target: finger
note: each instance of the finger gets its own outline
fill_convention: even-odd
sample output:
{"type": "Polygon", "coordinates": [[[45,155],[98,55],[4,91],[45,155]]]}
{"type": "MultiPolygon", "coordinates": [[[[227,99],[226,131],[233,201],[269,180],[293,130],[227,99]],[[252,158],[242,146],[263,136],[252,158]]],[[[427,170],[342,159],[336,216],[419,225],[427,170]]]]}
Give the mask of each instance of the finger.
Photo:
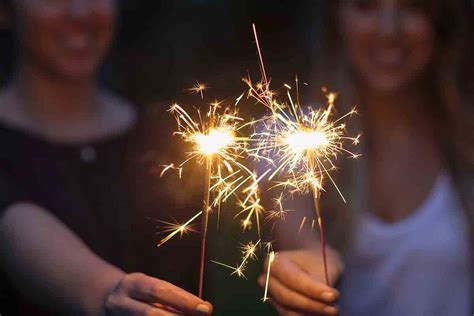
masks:
{"type": "Polygon", "coordinates": [[[115,315],[128,316],[170,316],[181,315],[164,310],[160,308],[154,307],[145,303],[137,301],[131,298],[121,296],[109,300],[107,306],[107,314],[115,315]]]}
{"type": "Polygon", "coordinates": [[[279,315],[280,316],[303,316],[305,315],[288,309],[287,309],[276,302],[271,300],[270,299],[270,303],[275,310],[276,310],[279,315]]]}
{"type": "Polygon", "coordinates": [[[339,292],[335,289],[328,286],[324,283],[315,279],[301,269],[290,260],[286,258],[277,258],[272,266],[271,272],[271,276],[277,279],[287,287],[301,294],[329,303],[335,302],[339,296],[339,292]]]}
{"type": "Polygon", "coordinates": [[[208,315],[212,314],[212,305],[178,287],[177,287],[170,283],[139,273],[135,274],[131,274],[131,278],[128,290],[131,297],[148,302],[159,303],[173,308],[188,315],[208,315]]]}
{"type": "MultiPolygon", "coordinates": [[[[337,315],[338,311],[336,307],[328,305],[310,298],[288,288],[277,279],[275,278],[270,278],[268,289],[272,300],[288,309],[300,312],[307,313],[321,313],[329,315],[337,315]]],[[[263,281],[259,280],[259,284],[263,281]]]]}
{"type": "Polygon", "coordinates": [[[171,312],[173,314],[184,315],[179,311],[171,307],[163,305],[164,304],[156,303],[151,303],[151,305],[157,308],[162,309],[166,311],[171,312]]]}

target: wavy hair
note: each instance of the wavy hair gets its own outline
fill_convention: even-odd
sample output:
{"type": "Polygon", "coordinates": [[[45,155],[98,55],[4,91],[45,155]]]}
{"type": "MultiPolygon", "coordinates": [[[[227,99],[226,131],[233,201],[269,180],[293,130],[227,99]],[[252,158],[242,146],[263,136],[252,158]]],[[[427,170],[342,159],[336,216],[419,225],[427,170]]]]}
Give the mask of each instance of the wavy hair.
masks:
{"type": "MultiPolygon", "coordinates": [[[[426,86],[439,102],[433,108],[443,133],[438,134],[438,141],[456,184],[459,192],[474,228],[473,212],[468,211],[474,209],[474,194],[472,190],[474,170],[474,98],[474,44],[472,40],[474,33],[474,2],[469,0],[421,0],[416,4],[430,19],[435,30],[436,38],[437,54],[426,77],[428,81],[426,86]]],[[[311,82],[313,86],[324,86],[339,93],[338,106],[344,114],[359,101],[353,78],[349,69],[349,63],[344,53],[336,16],[336,11],[341,2],[350,0],[315,0],[311,13],[315,22],[311,32],[312,67],[314,71],[311,82]]],[[[364,145],[364,134],[359,151],[363,154],[359,162],[341,160],[341,169],[336,175],[338,183],[343,191],[348,203],[344,204],[332,189],[322,196],[323,212],[329,227],[328,231],[331,242],[337,248],[343,251],[351,241],[358,218],[358,214],[369,207],[366,189],[367,185],[367,155],[364,145]]],[[[348,130],[354,134],[360,131],[366,134],[362,117],[350,120],[348,130]]],[[[363,104],[358,107],[363,118],[364,112],[363,104]]]]}

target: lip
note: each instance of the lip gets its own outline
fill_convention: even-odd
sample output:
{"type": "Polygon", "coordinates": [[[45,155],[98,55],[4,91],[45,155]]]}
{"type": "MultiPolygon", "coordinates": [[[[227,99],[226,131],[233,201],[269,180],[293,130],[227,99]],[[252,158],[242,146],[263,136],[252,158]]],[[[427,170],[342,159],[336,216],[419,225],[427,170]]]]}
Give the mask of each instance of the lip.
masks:
{"type": "Polygon", "coordinates": [[[92,45],[92,38],[86,34],[74,34],[72,35],[67,35],[63,37],[63,44],[66,49],[72,51],[83,51],[85,50],[92,45]]]}
{"type": "Polygon", "coordinates": [[[401,49],[380,49],[372,52],[372,59],[373,63],[379,67],[388,68],[395,68],[400,67],[404,63],[405,59],[405,55],[401,49]]]}

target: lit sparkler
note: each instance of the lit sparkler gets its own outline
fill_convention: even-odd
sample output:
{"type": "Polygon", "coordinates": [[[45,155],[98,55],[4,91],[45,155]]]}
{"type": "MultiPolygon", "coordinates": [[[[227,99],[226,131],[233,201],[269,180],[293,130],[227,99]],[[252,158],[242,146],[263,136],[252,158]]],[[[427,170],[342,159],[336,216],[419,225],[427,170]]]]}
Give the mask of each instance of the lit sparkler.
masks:
{"type": "MultiPolygon", "coordinates": [[[[319,227],[326,280],[329,285],[329,279],[327,269],[323,223],[319,207],[319,196],[323,189],[323,181],[326,177],[332,182],[344,201],[345,200],[329,172],[336,169],[335,161],[340,154],[346,154],[355,159],[357,155],[343,147],[348,140],[355,145],[359,142],[360,135],[353,137],[346,136],[344,119],[356,113],[355,109],[333,121],[335,93],[329,93],[325,90],[327,101],[327,107],[317,110],[311,107],[301,108],[299,97],[298,78],[295,79],[296,99],[291,94],[292,87],[287,84],[283,85],[286,89],[287,102],[282,102],[276,99],[276,95],[270,88],[270,82],[267,77],[255,25],[253,25],[253,29],[260,61],[260,66],[262,77],[260,82],[254,84],[250,78],[244,79],[249,88],[248,95],[268,108],[269,114],[260,121],[263,127],[261,132],[256,132],[252,137],[258,145],[250,150],[250,154],[257,158],[266,157],[274,167],[268,178],[272,180],[276,177],[282,177],[285,181],[276,181],[276,186],[281,186],[293,193],[311,193],[319,227]]],[[[305,217],[300,228],[304,225],[305,217]]]]}
{"type": "MultiPolygon", "coordinates": [[[[163,167],[162,176],[167,170],[176,169],[181,177],[183,167],[190,161],[196,161],[200,164],[205,164],[204,197],[204,209],[185,224],[189,224],[200,215],[203,215],[200,270],[199,287],[199,298],[202,296],[206,244],[209,215],[212,205],[217,206],[235,192],[239,188],[253,180],[253,173],[238,160],[242,158],[246,149],[248,138],[240,135],[239,131],[245,121],[239,116],[235,107],[222,107],[220,102],[210,103],[209,109],[203,116],[198,109],[197,119],[193,119],[182,107],[177,104],[172,105],[169,111],[174,115],[179,129],[173,134],[181,136],[185,143],[191,143],[191,150],[187,152],[187,158],[178,165],[172,164],[163,167]],[[211,192],[214,192],[214,200],[211,201],[211,192]]],[[[158,244],[161,245],[182,231],[182,226],[176,226],[174,230],[158,244]]],[[[197,82],[193,91],[200,92],[205,88],[197,82]]]]}

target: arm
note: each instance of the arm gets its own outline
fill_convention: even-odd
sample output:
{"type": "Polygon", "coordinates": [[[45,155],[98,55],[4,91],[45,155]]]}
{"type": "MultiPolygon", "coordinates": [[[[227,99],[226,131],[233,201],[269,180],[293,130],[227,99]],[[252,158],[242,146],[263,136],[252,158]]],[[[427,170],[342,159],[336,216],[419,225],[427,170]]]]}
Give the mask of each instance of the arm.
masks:
{"type": "Polygon", "coordinates": [[[212,308],[210,304],[166,282],[137,273],[127,274],[106,262],[93,253],[78,237],[56,218],[37,206],[25,203],[18,203],[9,207],[0,218],[0,265],[17,289],[30,300],[50,309],[54,309],[69,315],[134,315],[171,315],[166,310],[176,309],[190,315],[203,315],[210,314],[212,308]]]}

